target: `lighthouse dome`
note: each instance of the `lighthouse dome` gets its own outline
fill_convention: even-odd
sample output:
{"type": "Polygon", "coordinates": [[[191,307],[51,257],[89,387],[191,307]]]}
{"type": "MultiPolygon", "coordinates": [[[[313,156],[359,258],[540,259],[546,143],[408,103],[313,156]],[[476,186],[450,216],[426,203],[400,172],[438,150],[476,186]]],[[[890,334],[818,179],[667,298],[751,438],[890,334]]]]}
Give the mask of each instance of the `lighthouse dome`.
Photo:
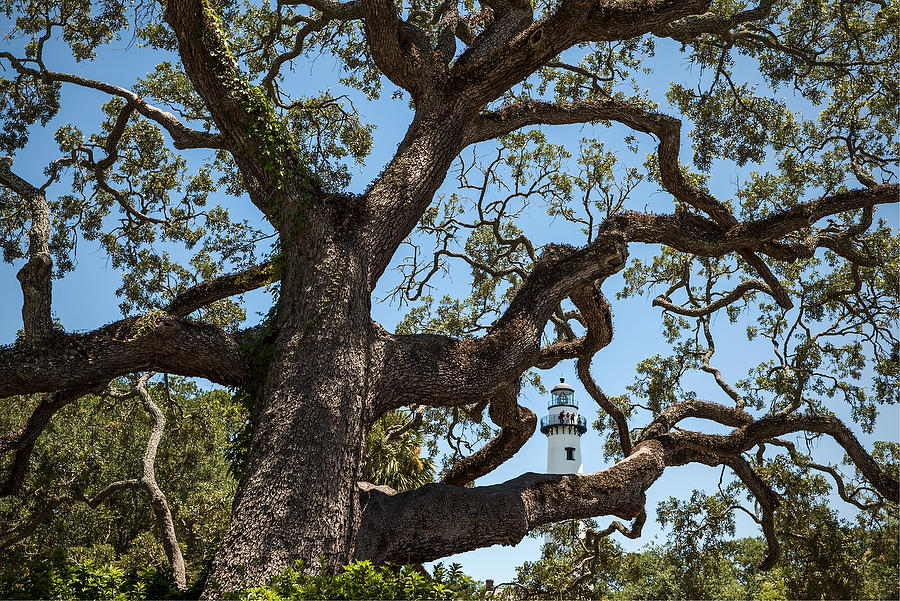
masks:
{"type": "Polygon", "coordinates": [[[571,385],[567,384],[564,378],[560,378],[560,382],[553,387],[551,391],[551,398],[548,404],[548,408],[559,407],[571,407],[577,409],[578,405],[574,398],[574,390],[571,385]]]}
{"type": "Polygon", "coordinates": [[[558,391],[564,391],[575,392],[572,386],[565,382],[565,378],[561,377],[559,383],[555,385],[551,391],[552,394],[558,391]]]}

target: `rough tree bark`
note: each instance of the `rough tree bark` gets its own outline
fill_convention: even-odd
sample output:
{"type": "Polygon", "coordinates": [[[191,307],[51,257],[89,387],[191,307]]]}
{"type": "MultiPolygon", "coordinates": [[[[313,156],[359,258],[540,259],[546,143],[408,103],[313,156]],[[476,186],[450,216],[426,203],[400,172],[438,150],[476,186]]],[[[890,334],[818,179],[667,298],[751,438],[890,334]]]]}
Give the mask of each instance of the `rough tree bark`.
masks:
{"type": "Polygon", "coordinates": [[[298,558],[324,558],[328,566],[335,567],[346,561],[348,550],[353,548],[359,515],[356,489],[367,431],[374,417],[372,398],[373,380],[379,377],[377,339],[370,321],[366,265],[353,240],[336,236],[321,220],[311,217],[303,226],[320,232],[309,243],[286,251],[282,293],[276,322],[278,333],[273,357],[256,400],[252,441],[240,483],[229,528],[215,564],[211,582],[227,590],[246,585],[245,576],[233,567],[240,566],[249,574],[271,575],[298,558]],[[304,460],[313,448],[314,460],[304,460]]]}
{"type": "Polygon", "coordinates": [[[792,303],[765,261],[794,261],[827,247],[851,262],[866,263],[851,241],[855,231],[823,232],[800,241],[784,239],[828,215],[865,208],[897,201],[897,185],[875,185],[805,202],[754,221],[740,222],[727,206],[687,179],[678,161],[682,125],[675,119],[617,99],[560,102],[514,101],[495,111],[489,105],[566,49],[580,42],[626,40],[647,33],[687,37],[732,28],[769,13],[772,2],[725,19],[705,14],[709,2],[665,0],[563,0],[548,16],[535,20],[530,3],[491,1],[493,24],[475,37],[452,11],[441,21],[443,30],[434,46],[416,26],[401,19],[390,0],[310,1],[324,20],[363,20],[371,57],[384,75],[411,95],[416,114],[393,159],[363,196],[324,192],[260,90],[247,82],[231,54],[214,8],[205,0],[168,0],[163,6],[185,70],[220,133],[193,132],[126,89],[33,67],[5,52],[0,54],[18,74],[99,90],[128,101],[123,120],[135,111],[166,129],[178,148],[225,148],[234,158],[251,200],[279,232],[282,250],[277,277],[265,265],[205,282],[174,299],[162,313],[118,322],[84,335],[56,333],[50,346],[46,201],[12,175],[9,162],[0,163],[0,182],[26,199],[33,213],[30,257],[23,274],[25,338],[0,351],[0,395],[52,392],[21,431],[0,438],[0,452],[16,452],[0,492],[11,495],[19,485],[34,442],[58,407],[117,376],[143,370],[165,370],[253,391],[252,436],[227,532],[216,557],[206,596],[263,583],[298,558],[315,565],[321,556],[332,570],[353,558],[416,563],[495,543],[514,544],[538,524],[610,514],[644,523],[644,493],[668,466],[694,462],[730,466],[762,503],[764,532],[770,540],[769,566],[777,551],[770,522],[777,500],[739,454],[772,437],[803,430],[833,436],[883,497],[897,500],[898,482],[882,472],[843,424],[813,416],[780,414],[755,420],[741,407],[685,402],[662,412],[637,440],[631,440],[627,420],[590,377],[590,358],[612,339],[612,315],[601,290],[604,280],[625,267],[629,243],[655,243],[706,258],[735,253],[759,276],[713,307],[689,309],[700,315],[757,290],[787,309],[792,303]],[[389,334],[371,319],[371,293],[402,242],[416,226],[459,153],[469,145],[536,124],[586,123],[609,120],[657,137],[661,185],[694,211],[664,215],[622,212],[607,218],[587,247],[546,246],[501,316],[481,338],[389,334]],[[552,366],[564,359],[578,359],[579,373],[588,391],[616,422],[624,459],[599,473],[567,476],[527,474],[498,486],[461,488],[512,456],[535,429],[535,415],[515,401],[520,377],[528,368],[552,366]],[[484,448],[451,470],[443,481],[404,494],[359,482],[366,434],[379,415],[404,405],[457,406],[482,401],[502,433],[484,448]],[[254,332],[235,335],[184,318],[213,301],[264,285],[275,277],[282,280],[270,343],[273,352],[263,365],[243,344],[254,332]],[[542,333],[567,297],[577,306],[586,334],[542,347],[542,333]],[[685,417],[701,417],[736,429],[719,437],[672,428],[685,417]],[[456,37],[468,46],[454,61],[456,37]]]}

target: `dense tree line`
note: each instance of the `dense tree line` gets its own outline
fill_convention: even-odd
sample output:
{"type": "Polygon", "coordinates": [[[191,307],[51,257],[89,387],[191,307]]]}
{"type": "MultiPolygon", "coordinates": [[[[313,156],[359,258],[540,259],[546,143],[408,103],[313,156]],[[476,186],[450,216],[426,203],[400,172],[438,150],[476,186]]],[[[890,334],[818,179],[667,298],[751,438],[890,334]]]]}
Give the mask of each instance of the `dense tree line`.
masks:
{"type": "MultiPolygon", "coordinates": [[[[185,378],[170,376],[152,381],[118,380],[102,393],[61,409],[58,425],[50,425],[33,450],[32,467],[22,483],[24,496],[0,500],[0,598],[104,598],[111,595],[133,598],[198,598],[227,522],[243,458],[242,437],[249,416],[240,396],[221,390],[205,390],[185,378]],[[150,448],[154,453],[149,459],[177,532],[181,568],[173,570],[172,558],[164,544],[166,530],[155,513],[153,492],[142,481],[150,448]],[[157,421],[151,409],[158,409],[164,423],[154,444],[157,421]],[[36,513],[32,507],[47,508],[36,513]]],[[[407,422],[399,414],[389,418],[370,434],[365,473],[369,481],[406,491],[434,479],[432,459],[420,455],[423,435],[416,430],[398,428],[407,422]]],[[[25,396],[10,399],[9,410],[0,416],[0,429],[10,429],[31,411],[37,399],[25,396]]],[[[370,588],[357,591],[363,598],[375,593],[381,577],[369,567],[359,567],[344,579],[365,581],[370,588]]],[[[341,590],[342,582],[323,577],[307,584],[308,599],[341,590]]],[[[430,598],[429,580],[443,581],[442,571],[416,584],[416,597],[430,598]]],[[[282,574],[279,586],[284,594],[288,586],[296,597],[300,588],[297,575],[282,574]]],[[[456,567],[447,577],[462,594],[462,576],[456,567]]],[[[388,586],[401,585],[387,577],[388,586]]]]}
{"type": "MultiPolygon", "coordinates": [[[[759,537],[735,538],[734,489],[710,495],[696,491],[688,501],[671,498],[659,505],[658,520],[665,528],[660,540],[634,552],[627,552],[612,538],[598,537],[596,529],[586,530],[574,523],[556,525],[547,529],[548,538],[541,559],[520,566],[515,581],[501,585],[495,598],[532,599],[846,599],[899,599],[900,595],[897,511],[895,507],[872,507],[849,519],[838,515],[820,496],[830,487],[822,476],[800,473],[783,463],[771,477],[779,479],[793,491],[785,497],[776,527],[786,542],[780,558],[772,570],[760,570],[756,562],[766,543],[759,537]]],[[[889,458],[895,469],[900,458],[896,444],[889,458]]]]}
{"type": "MultiPolygon", "coordinates": [[[[196,598],[202,590],[215,549],[225,528],[240,466],[240,435],[248,416],[238,397],[221,390],[206,391],[181,378],[169,377],[149,384],[146,389],[168,423],[153,464],[178,527],[185,563],[185,587],[176,585],[147,490],[139,485],[116,487],[140,474],[154,420],[135,390],[139,382],[120,380],[112,390],[61,410],[66,428],[50,428],[34,450],[34,466],[24,484],[30,498],[53,513],[34,515],[19,499],[0,501],[2,523],[16,525],[0,534],[0,598],[119,598],[123,599],[196,598]],[[89,444],[72,444],[75,439],[89,439],[89,444]]],[[[736,511],[746,511],[740,488],[735,482],[711,494],[696,491],[687,501],[672,497],[657,507],[657,519],[665,529],[662,541],[628,553],[594,521],[557,523],[538,532],[547,538],[540,560],[524,562],[515,581],[488,591],[453,567],[449,572],[439,566],[432,574],[409,568],[374,569],[371,564],[350,566],[336,578],[324,574],[308,577],[294,567],[262,587],[239,594],[240,598],[462,598],[466,596],[524,599],[834,599],[898,599],[898,507],[878,501],[878,496],[862,499],[853,519],[841,516],[826,502],[835,481],[793,446],[760,472],[783,498],[775,528],[786,544],[774,569],[762,572],[756,565],[767,544],[760,537],[734,538],[736,511]]],[[[370,481],[410,490],[435,476],[428,456],[421,456],[423,437],[412,427],[398,434],[405,418],[397,416],[371,435],[367,462],[370,481]]],[[[879,445],[876,456],[888,472],[900,469],[900,444],[879,445]]],[[[34,401],[23,396],[3,418],[8,424],[20,419],[34,401]]]]}

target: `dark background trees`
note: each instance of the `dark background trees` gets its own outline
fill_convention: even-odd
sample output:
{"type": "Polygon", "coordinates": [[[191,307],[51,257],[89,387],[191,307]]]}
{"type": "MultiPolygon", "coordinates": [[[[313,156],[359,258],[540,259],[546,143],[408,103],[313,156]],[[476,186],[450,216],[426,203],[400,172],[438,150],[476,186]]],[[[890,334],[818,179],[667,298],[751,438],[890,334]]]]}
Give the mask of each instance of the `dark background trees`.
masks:
{"type": "MultiPolygon", "coordinates": [[[[0,507],[5,527],[2,536],[4,594],[17,598],[15,587],[41,578],[47,571],[73,563],[77,565],[116,566],[127,574],[160,573],[162,590],[168,592],[171,569],[147,488],[139,482],[153,421],[136,393],[124,395],[128,382],[116,382],[116,394],[91,395],[60,410],[56,420],[46,429],[32,452],[31,466],[18,496],[5,499],[0,507]]],[[[150,396],[163,413],[167,424],[153,462],[157,481],[164,483],[166,500],[174,516],[177,538],[187,562],[181,581],[195,582],[216,549],[228,518],[235,485],[227,460],[231,435],[239,429],[246,415],[225,390],[204,392],[195,384],[172,375],[166,382],[148,386],[150,396]]],[[[9,431],[31,412],[38,400],[32,397],[12,397],[2,420],[9,431]]]]}
{"type": "Polygon", "coordinates": [[[854,521],[841,517],[822,499],[829,486],[823,477],[783,464],[768,469],[776,487],[788,485],[780,506],[776,528],[786,541],[780,558],[772,570],[760,571],[756,561],[766,544],[762,538],[734,537],[735,486],[710,495],[697,492],[689,499],[672,498],[659,504],[658,519],[665,531],[658,541],[629,553],[609,538],[578,537],[579,527],[570,524],[552,526],[541,559],[520,566],[515,580],[500,586],[499,591],[514,598],[621,599],[897,599],[900,593],[897,581],[898,548],[896,507],[874,506],[860,512],[854,521]]]}
{"type": "MultiPolygon", "coordinates": [[[[772,569],[790,532],[779,530],[779,508],[791,493],[775,471],[782,462],[828,474],[845,502],[864,509],[897,502],[898,479],[856,435],[873,430],[880,405],[897,402],[896,72],[897,3],[589,1],[396,4],[379,0],[252,3],[170,0],[163,4],[8,2],[3,7],[14,24],[2,61],[0,194],[4,259],[15,264],[21,291],[22,331],[0,351],[0,393],[16,411],[0,441],[12,538],[61,502],[94,505],[107,493],[145,494],[177,586],[187,586],[180,530],[191,521],[165,497],[174,477],[155,469],[168,429],[188,419],[153,394],[166,379],[189,377],[234,389],[244,422],[220,421],[209,443],[227,450],[237,480],[230,515],[211,567],[207,595],[262,584],[299,559],[335,571],[352,559],[415,564],[494,543],[512,544],[542,524],[604,515],[627,519],[598,531],[637,537],[646,520],[645,493],[666,469],[694,463],[724,468],[736,484],[724,481],[766,538],[759,568],[772,569]],[[538,372],[571,360],[599,415],[613,467],[569,478],[529,473],[495,486],[467,486],[510,459],[534,431],[536,415],[520,402],[522,385],[539,385],[538,372]],[[137,399],[152,424],[136,466],[89,464],[90,483],[59,467],[49,487],[34,482],[38,445],[62,413],[99,403],[119,412],[137,399]],[[53,280],[70,273],[84,244],[104,252],[121,275],[121,320],[75,333],[53,319],[53,280]],[[613,318],[612,277],[622,277],[616,299],[652,293],[668,348],[639,363],[626,394],[611,395],[599,359],[610,342],[630,329],[613,318]],[[373,157],[384,169],[357,190],[350,174],[376,141],[361,104],[389,91],[409,122],[395,151],[373,157]],[[119,82],[83,65],[128,40],[128,52],[155,53],[151,72],[119,82]],[[764,343],[771,354],[733,378],[720,364],[734,329],[764,343]],[[686,73],[657,98],[640,84],[657,69],[656,49],[679,54],[686,73]],[[85,125],[54,121],[71,88],[89,91],[102,120],[85,125]],[[337,60],[344,97],[297,75],[319,59],[337,60]],[[803,437],[832,439],[850,463],[842,468],[797,450],[803,437]],[[392,333],[373,319],[372,305],[385,292],[409,310],[392,333]],[[275,292],[259,319],[246,322],[239,295],[268,287],[275,292]],[[450,451],[434,484],[431,465],[414,447],[434,450],[435,439],[447,439],[450,451]],[[558,144],[546,131],[583,124],[590,134],[580,143],[558,144]],[[468,289],[440,297],[440,276],[461,269],[468,289]],[[28,138],[42,127],[52,128],[56,149],[37,153],[28,138]],[[70,74],[52,64],[60,46],[78,61],[70,74]],[[688,381],[695,373],[716,385],[702,399],[688,381]],[[539,213],[559,224],[553,240],[544,239],[539,213]],[[723,185],[722,171],[747,168],[723,185]]],[[[211,461],[213,489],[229,485],[220,458],[211,461]]],[[[204,387],[196,401],[225,412],[224,402],[204,387]]],[[[212,547],[205,537],[195,550],[202,558],[212,547]]],[[[114,553],[128,553],[125,536],[114,553]]]]}

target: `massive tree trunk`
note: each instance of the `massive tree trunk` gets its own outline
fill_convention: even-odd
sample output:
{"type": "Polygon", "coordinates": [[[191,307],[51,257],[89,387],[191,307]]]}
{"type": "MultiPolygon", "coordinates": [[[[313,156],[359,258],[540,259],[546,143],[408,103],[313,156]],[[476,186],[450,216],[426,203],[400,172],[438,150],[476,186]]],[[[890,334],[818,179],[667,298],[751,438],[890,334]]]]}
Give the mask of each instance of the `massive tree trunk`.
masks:
{"type": "Polygon", "coordinates": [[[384,360],[387,334],[371,320],[371,293],[377,279],[434,194],[459,148],[462,126],[453,119],[432,114],[428,117],[417,115],[397,155],[378,182],[364,197],[324,194],[304,195],[301,181],[294,196],[282,199],[284,209],[278,217],[282,231],[284,266],[274,327],[276,334],[272,356],[255,402],[251,446],[234,503],[232,520],[215,563],[208,593],[262,583],[296,559],[312,563],[322,559],[333,570],[352,558],[361,517],[357,490],[366,436],[375,418],[388,407],[384,399],[391,396],[390,374],[384,360]]]}
{"type": "Polygon", "coordinates": [[[285,249],[284,270],[275,325],[277,335],[263,383],[255,401],[251,444],[235,500],[232,519],[215,564],[210,585],[226,590],[259,584],[296,560],[322,558],[330,569],[342,565],[352,553],[359,518],[356,484],[359,478],[366,433],[373,420],[372,379],[378,375],[369,310],[366,259],[349,233],[336,231],[331,221],[320,214],[302,218],[304,234],[298,243],[285,249]]]}

